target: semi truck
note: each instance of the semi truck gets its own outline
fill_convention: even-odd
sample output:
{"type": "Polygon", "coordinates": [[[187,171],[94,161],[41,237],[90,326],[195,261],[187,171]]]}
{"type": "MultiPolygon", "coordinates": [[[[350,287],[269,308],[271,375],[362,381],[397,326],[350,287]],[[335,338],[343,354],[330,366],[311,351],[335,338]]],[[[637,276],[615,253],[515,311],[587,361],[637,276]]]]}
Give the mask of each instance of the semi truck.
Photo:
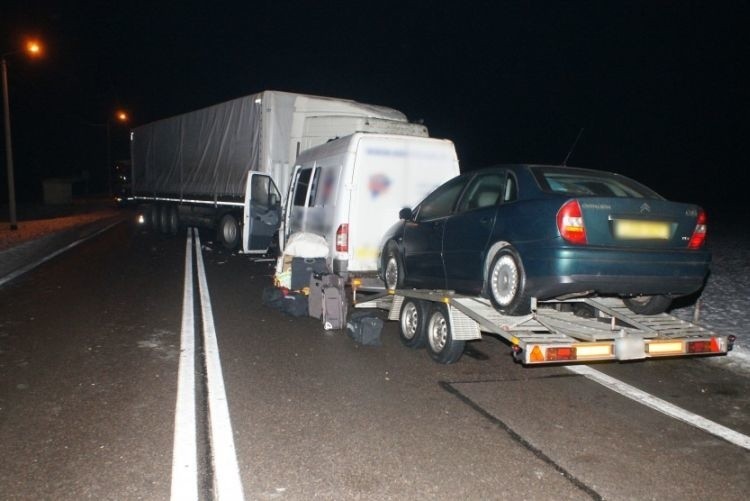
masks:
{"type": "MultiPolygon", "coordinates": [[[[427,128],[422,124],[409,122],[403,113],[395,109],[340,99],[268,90],[140,126],[131,130],[132,189],[133,199],[138,202],[149,225],[165,233],[176,233],[183,224],[216,229],[216,239],[227,249],[240,249],[249,254],[266,254],[281,224],[283,203],[289,190],[297,157],[306,150],[355,133],[376,133],[383,136],[428,138],[427,128]]],[[[346,183],[340,183],[341,189],[352,188],[346,183]]],[[[455,151],[450,143],[456,168],[455,151]]]]}

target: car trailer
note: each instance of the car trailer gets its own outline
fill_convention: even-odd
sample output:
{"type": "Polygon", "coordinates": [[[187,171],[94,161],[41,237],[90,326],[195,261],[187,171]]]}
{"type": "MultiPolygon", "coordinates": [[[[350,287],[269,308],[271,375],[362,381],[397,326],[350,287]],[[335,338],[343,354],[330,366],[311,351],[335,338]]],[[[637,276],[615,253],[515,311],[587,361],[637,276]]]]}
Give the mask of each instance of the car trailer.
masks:
{"type": "Polygon", "coordinates": [[[355,307],[387,309],[389,320],[399,320],[401,341],[412,348],[426,346],[434,360],[443,363],[452,363],[460,358],[466,341],[481,339],[482,332],[496,334],[510,343],[514,359],[524,365],[600,361],[626,361],[650,358],[701,355],[723,355],[732,350],[735,336],[722,336],[705,328],[668,314],[644,315],[634,313],[618,298],[580,298],[546,301],[532,300],[532,312],[523,316],[505,316],[494,308],[488,299],[457,294],[450,291],[415,289],[399,289],[358,299],[355,289],[353,296],[355,307]]]}

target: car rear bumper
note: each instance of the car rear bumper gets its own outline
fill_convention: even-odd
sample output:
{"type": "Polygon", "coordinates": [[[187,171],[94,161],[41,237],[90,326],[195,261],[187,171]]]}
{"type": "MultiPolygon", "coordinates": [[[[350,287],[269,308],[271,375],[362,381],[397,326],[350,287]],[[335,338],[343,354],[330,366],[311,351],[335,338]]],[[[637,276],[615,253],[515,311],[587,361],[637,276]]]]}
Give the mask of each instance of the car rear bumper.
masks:
{"type": "Polygon", "coordinates": [[[621,295],[641,295],[663,294],[678,296],[692,293],[702,288],[709,271],[710,253],[706,251],[626,251],[597,248],[578,249],[567,247],[529,250],[521,253],[527,277],[527,287],[531,294],[541,299],[586,292],[621,295]]]}

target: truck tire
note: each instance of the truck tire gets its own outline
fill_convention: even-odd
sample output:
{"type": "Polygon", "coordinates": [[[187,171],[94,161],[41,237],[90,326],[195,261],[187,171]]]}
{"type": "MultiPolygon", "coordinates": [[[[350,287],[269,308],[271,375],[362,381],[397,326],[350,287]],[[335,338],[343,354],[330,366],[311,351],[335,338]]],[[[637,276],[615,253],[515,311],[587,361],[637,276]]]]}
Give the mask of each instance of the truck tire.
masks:
{"type": "Polygon", "coordinates": [[[180,222],[178,208],[176,204],[170,204],[168,207],[168,233],[173,236],[178,234],[180,227],[180,222]]]}
{"type": "Polygon", "coordinates": [[[412,298],[406,298],[402,306],[399,319],[400,325],[399,337],[404,345],[413,349],[421,348],[425,346],[427,339],[427,333],[426,328],[429,309],[429,303],[425,301],[412,298]]]}
{"type": "Polygon", "coordinates": [[[442,303],[433,303],[427,326],[427,349],[433,359],[437,362],[443,364],[450,364],[459,360],[463,353],[465,341],[458,341],[453,338],[447,306],[442,303]]]}
{"type": "Polygon", "coordinates": [[[159,231],[163,234],[169,234],[169,205],[159,205],[158,209],[159,219],[159,231]]]}
{"type": "Polygon", "coordinates": [[[222,246],[228,250],[234,250],[239,246],[241,232],[237,218],[232,214],[228,213],[221,217],[217,231],[217,239],[222,245],[222,246]]]}
{"type": "Polygon", "coordinates": [[[146,223],[149,230],[154,231],[158,231],[159,227],[159,215],[158,206],[154,204],[147,206],[145,211],[146,223]]]}

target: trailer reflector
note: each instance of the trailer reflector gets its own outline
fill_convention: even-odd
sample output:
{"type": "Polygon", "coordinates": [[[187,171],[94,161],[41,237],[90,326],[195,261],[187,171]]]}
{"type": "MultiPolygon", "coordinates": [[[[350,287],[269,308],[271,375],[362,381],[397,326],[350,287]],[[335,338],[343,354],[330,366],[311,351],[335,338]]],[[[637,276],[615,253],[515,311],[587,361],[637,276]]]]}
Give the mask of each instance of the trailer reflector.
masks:
{"type": "Polygon", "coordinates": [[[605,344],[591,344],[579,345],[576,347],[578,359],[592,358],[595,357],[609,357],[613,356],[613,345],[609,343],[605,344]]]}
{"type": "Polygon", "coordinates": [[[646,348],[647,352],[651,355],[662,355],[681,354],[685,352],[682,341],[657,341],[653,340],[647,343],[646,348]]]}
{"type": "Polygon", "coordinates": [[[531,351],[529,357],[531,362],[543,362],[545,359],[543,354],[539,345],[535,345],[531,351]]]}

